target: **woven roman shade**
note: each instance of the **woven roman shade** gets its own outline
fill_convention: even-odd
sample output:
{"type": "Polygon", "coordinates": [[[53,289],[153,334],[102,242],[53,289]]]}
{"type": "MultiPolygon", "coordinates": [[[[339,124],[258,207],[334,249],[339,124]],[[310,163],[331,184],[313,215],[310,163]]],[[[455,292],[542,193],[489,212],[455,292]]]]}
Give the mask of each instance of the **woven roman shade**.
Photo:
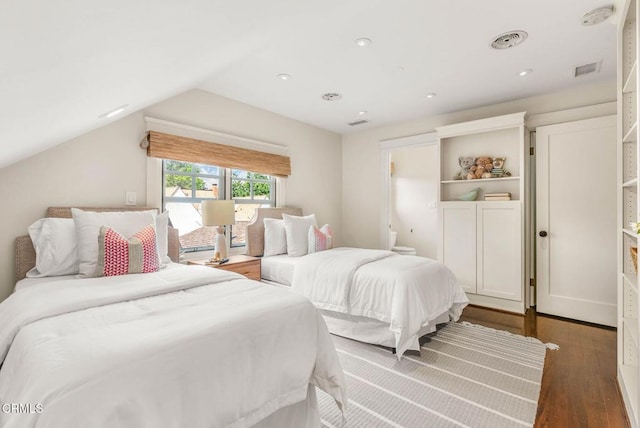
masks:
{"type": "Polygon", "coordinates": [[[291,172],[290,158],[286,156],[268,153],[225,145],[179,136],[154,131],[150,131],[147,138],[149,143],[146,154],[151,157],[212,165],[228,168],[239,169],[267,174],[280,177],[287,177],[291,172]]]}

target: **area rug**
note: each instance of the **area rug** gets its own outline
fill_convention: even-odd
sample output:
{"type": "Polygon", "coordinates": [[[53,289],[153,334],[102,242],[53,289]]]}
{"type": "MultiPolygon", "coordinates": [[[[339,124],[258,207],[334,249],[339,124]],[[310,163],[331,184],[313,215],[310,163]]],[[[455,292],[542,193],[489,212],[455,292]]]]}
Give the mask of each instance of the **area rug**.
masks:
{"type": "Polygon", "coordinates": [[[343,420],[331,397],[319,390],[318,395],[322,425],[327,428],[354,427],[511,427],[534,426],[546,350],[556,346],[531,338],[464,322],[447,324],[421,348],[421,352],[407,354],[399,361],[389,350],[336,336],[332,336],[345,373],[349,403],[343,420]]]}

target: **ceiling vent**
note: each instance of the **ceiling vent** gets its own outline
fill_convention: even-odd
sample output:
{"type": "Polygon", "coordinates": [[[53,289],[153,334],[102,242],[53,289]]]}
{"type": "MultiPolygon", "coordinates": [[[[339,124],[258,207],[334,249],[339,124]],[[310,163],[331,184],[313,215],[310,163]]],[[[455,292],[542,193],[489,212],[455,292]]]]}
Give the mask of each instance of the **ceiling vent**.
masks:
{"type": "Polygon", "coordinates": [[[601,64],[601,61],[596,62],[577,66],[574,69],[574,76],[575,78],[579,77],[593,73],[596,73],[600,71],[601,64]]]}
{"type": "Polygon", "coordinates": [[[498,50],[511,48],[520,44],[525,41],[528,36],[527,32],[520,30],[514,30],[516,31],[511,31],[501,34],[494,39],[491,44],[491,47],[498,50]]]}
{"type": "Polygon", "coordinates": [[[368,120],[363,119],[348,123],[348,125],[353,126],[355,126],[365,124],[369,122],[368,120]]]}
{"type": "Polygon", "coordinates": [[[614,6],[607,6],[592,10],[586,13],[582,18],[582,25],[586,26],[590,26],[598,24],[603,22],[613,15],[614,10],[614,6]]]}
{"type": "Polygon", "coordinates": [[[341,99],[342,97],[342,95],[338,93],[326,93],[322,95],[322,99],[323,99],[327,101],[336,101],[341,99]]]}

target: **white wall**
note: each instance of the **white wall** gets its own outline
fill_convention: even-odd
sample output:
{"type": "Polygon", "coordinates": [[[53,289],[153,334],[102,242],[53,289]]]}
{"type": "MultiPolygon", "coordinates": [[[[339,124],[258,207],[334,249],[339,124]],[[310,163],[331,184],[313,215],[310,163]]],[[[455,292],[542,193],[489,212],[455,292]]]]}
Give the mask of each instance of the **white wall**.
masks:
{"type": "Polygon", "coordinates": [[[302,207],[306,213],[315,212],[319,222],[330,223],[339,238],[341,234],[341,137],[337,134],[327,131],[200,90],[193,90],[152,106],[143,112],[137,112],[117,121],[0,170],[0,190],[5,206],[0,229],[0,299],[4,299],[14,288],[14,241],[17,236],[25,235],[27,227],[34,221],[43,216],[47,206],[123,206],[126,191],[137,191],[138,205],[146,204],[146,154],[138,145],[145,134],[144,115],[287,146],[292,165],[292,174],[287,181],[287,204],[302,207]]]}
{"type": "Polygon", "coordinates": [[[358,132],[343,136],[343,218],[342,225],[344,232],[342,245],[366,248],[379,248],[380,242],[381,226],[380,222],[382,209],[380,193],[381,185],[381,167],[379,141],[432,132],[439,126],[523,111],[527,112],[532,126],[536,126],[569,120],[575,120],[615,113],[616,81],[611,81],[560,92],[436,116],[426,117],[401,123],[358,132]],[[586,106],[595,107],[576,110],[569,110],[586,106]]]}
{"type": "Polygon", "coordinates": [[[437,149],[436,145],[427,146],[399,149],[391,152],[390,157],[395,166],[395,171],[390,181],[390,213],[392,229],[398,233],[396,245],[416,248],[417,255],[437,259],[437,234],[438,226],[436,205],[429,205],[437,200],[437,187],[439,182],[437,149]]]}

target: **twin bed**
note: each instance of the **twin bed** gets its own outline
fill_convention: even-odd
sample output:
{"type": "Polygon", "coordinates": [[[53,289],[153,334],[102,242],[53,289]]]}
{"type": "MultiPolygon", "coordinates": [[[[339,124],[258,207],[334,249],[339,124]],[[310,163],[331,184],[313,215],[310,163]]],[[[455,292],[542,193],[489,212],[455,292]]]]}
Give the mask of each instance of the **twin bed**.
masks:
{"type": "MultiPolygon", "coordinates": [[[[310,299],[321,311],[331,333],[368,343],[377,344],[395,349],[399,358],[408,350],[419,350],[419,339],[426,334],[434,332],[438,324],[458,319],[468,302],[466,295],[449,269],[436,261],[422,257],[399,255],[390,251],[360,249],[356,248],[333,248],[296,257],[285,254],[262,257],[261,268],[263,280],[292,289],[310,299]]],[[[300,208],[257,208],[256,214],[246,230],[247,254],[261,257],[265,252],[265,219],[280,219],[284,216],[302,216],[300,208]]]]}
{"type": "MultiPolygon", "coordinates": [[[[262,258],[262,277],[277,288],[219,269],[178,264],[177,231],[156,221],[159,257],[165,266],[153,273],[78,278],[76,274],[25,278],[37,262],[31,237],[19,237],[16,241],[16,291],[0,305],[0,403],[16,404],[12,411],[0,413],[0,426],[5,427],[245,427],[320,426],[320,418],[315,393],[316,386],[329,393],[341,410],[346,404],[345,379],[328,331],[358,340],[395,348],[399,358],[407,349],[419,349],[419,337],[435,330],[437,324],[458,319],[468,299],[449,270],[438,263],[421,257],[401,256],[387,251],[336,248],[293,258],[286,254],[262,258]]],[[[261,256],[264,252],[264,219],[302,214],[298,208],[260,208],[247,230],[247,254],[261,256]]],[[[71,218],[70,208],[50,208],[46,215],[51,218],[71,218]]],[[[82,243],[78,242],[78,255],[82,266],[82,243]]],[[[90,211],[114,211],[110,209],[84,209],[90,211]]]]}
{"type": "MultiPolygon", "coordinates": [[[[346,402],[343,374],[327,329],[316,308],[304,297],[245,278],[241,275],[207,267],[169,263],[157,272],[93,278],[77,278],[73,275],[22,279],[13,294],[0,304],[0,400],[5,406],[0,414],[0,427],[245,427],[320,426],[315,386],[329,392],[341,408],[346,402]]],[[[35,265],[34,248],[29,237],[20,237],[16,243],[17,275],[22,276],[35,265]]],[[[51,209],[49,215],[70,217],[70,209],[51,209]]],[[[176,248],[173,241],[177,234],[168,232],[168,249],[176,248]]],[[[168,251],[174,261],[178,259],[175,251],[168,251]]]]}

